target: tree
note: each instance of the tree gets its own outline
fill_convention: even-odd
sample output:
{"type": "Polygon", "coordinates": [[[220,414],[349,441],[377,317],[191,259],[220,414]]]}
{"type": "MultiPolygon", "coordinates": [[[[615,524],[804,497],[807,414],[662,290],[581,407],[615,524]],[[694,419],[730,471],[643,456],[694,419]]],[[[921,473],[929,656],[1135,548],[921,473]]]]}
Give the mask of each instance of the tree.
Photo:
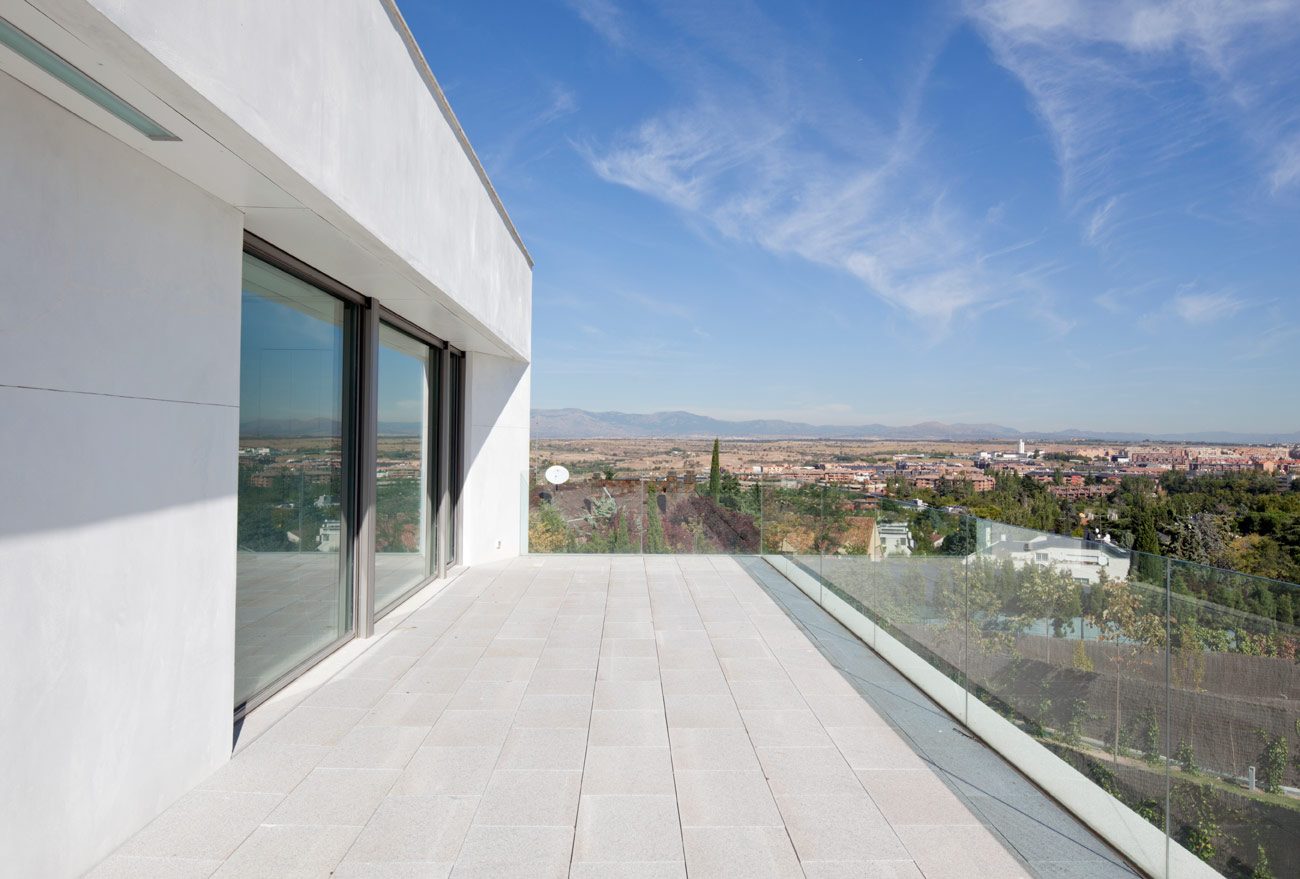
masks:
{"type": "Polygon", "coordinates": [[[752,496],[743,492],[740,482],[737,476],[729,472],[721,472],[719,495],[716,500],[723,506],[732,510],[743,511],[752,515],[756,515],[758,511],[757,505],[752,503],[752,496]]]}
{"type": "Polygon", "coordinates": [[[1155,516],[1151,506],[1144,501],[1140,501],[1132,512],[1132,528],[1134,535],[1133,550],[1150,554],[1158,554],[1160,549],[1158,535],[1155,525],[1155,516]]]}
{"type": "Polygon", "coordinates": [[[719,441],[716,437],[713,444],[710,471],[708,493],[715,502],[719,499],[721,487],[720,456],[720,445],[719,441]]]}
{"type": "Polygon", "coordinates": [[[1265,849],[1261,844],[1257,848],[1257,856],[1256,863],[1250,874],[1250,879],[1275,879],[1265,849]]]}
{"type": "Polygon", "coordinates": [[[1232,543],[1236,536],[1231,517],[1206,512],[1176,517],[1169,527],[1171,539],[1167,554],[1176,558],[1216,567],[1230,567],[1232,563],[1232,543]]]}
{"type": "Polygon", "coordinates": [[[1278,794],[1282,792],[1283,780],[1289,757],[1289,746],[1285,736],[1270,736],[1263,728],[1256,731],[1264,744],[1258,759],[1261,788],[1268,793],[1278,794]]]}
{"type": "Polygon", "coordinates": [[[613,550],[615,552],[630,552],[632,549],[626,513],[620,512],[617,516],[617,521],[615,532],[613,550]]]}
{"type": "Polygon", "coordinates": [[[1177,833],[1178,840],[1190,851],[1204,861],[1211,861],[1217,853],[1217,844],[1221,829],[1213,789],[1208,785],[1188,782],[1174,784],[1172,792],[1172,804],[1171,814],[1179,816],[1181,826],[1177,833]]]}
{"type": "Polygon", "coordinates": [[[956,530],[946,536],[941,546],[942,554],[967,556],[975,552],[977,548],[974,518],[963,517],[956,530]]]}
{"type": "Polygon", "coordinates": [[[1128,671],[1149,661],[1152,656],[1166,647],[1166,623],[1162,616],[1152,613],[1143,613],[1142,597],[1134,586],[1126,581],[1103,580],[1100,585],[1101,591],[1100,612],[1096,611],[1090,620],[1100,631],[1098,639],[1113,643],[1115,674],[1113,750],[1115,759],[1121,755],[1122,724],[1120,684],[1128,671]]]}
{"type": "Polygon", "coordinates": [[[529,552],[548,553],[574,550],[574,544],[572,532],[560,513],[549,502],[529,511],[529,552]]]}
{"type": "Polygon", "coordinates": [[[1157,718],[1154,710],[1149,707],[1142,710],[1138,716],[1139,736],[1139,742],[1144,759],[1151,765],[1158,765],[1161,759],[1160,736],[1160,730],[1157,718]]]}
{"type": "Polygon", "coordinates": [[[1294,625],[1296,621],[1293,600],[1289,592],[1283,592],[1276,600],[1276,619],[1281,622],[1287,625],[1294,625]]]}
{"type": "Polygon", "coordinates": [[[1160,552],[1159,538],[1155,525],[1155,514],[1148,504],[1142,503],[1134,513],[1134,538],[1133,550],[1142,554],[1138,559],[1137,569],[1142,579],[1148,582],[1155,583],[1163,582],[1164,565],[1158,557],[1160,552]]]}
{"type": "Polygon", "coordinates": [[[1078,670],[1086,672],[1093,672],[1095,668],[1094,664],[1088,654],[1083,640],[1076,640],[1074,644],[1072,660],[1072,667],[1078,670]]]}
{"type": "Polygon", "coordinates": [[[659,494],[650,494],[647,505],[647,519],[646,552],[657,554],[668,552],[668,548],[662,520],[658,505],[659,494]]]}

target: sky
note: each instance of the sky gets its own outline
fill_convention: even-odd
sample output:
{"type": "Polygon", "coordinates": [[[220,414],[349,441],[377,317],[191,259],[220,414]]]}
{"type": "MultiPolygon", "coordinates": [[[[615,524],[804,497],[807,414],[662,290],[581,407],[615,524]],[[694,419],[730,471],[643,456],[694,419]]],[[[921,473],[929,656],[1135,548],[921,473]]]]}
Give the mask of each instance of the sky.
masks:
{"type": "Polygon", "coordinates": [[[1300,422],[1300,0],[978,0],[945,2],[693,0],[532,0],[505,4],[444,0],[399,0],[402,11],[534,259],[533,406],[638,412],[682,409],[723,418],[783,418],[820,423],[994,422],[1025,430],[1296,431],[1300,422]]]}
{"type": "MultiPolygon", "coordinates": [[[[241,314],[241,424],[250,438],[262,435],[267,424],[309,421],[329,426],[342,423],[344,354],[343,326],[345,305],[336,298],[246,255],[241,314]]],[[[427,347],[382,323],[379,332],[377,405],[380,434],[410,435],[423,430],[423,414],[429,410],[426,395],[427,347]]]]}

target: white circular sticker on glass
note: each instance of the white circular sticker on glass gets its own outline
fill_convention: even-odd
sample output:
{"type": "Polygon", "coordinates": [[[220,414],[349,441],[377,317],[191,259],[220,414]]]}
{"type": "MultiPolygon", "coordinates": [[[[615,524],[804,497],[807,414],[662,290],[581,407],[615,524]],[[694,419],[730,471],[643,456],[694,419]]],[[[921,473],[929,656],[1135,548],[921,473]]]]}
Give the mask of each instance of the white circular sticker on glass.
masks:
{"type": "Polygon", "coordinates": [[[545,477],[548,482],[554,485],[559,485],[565,483],[569,478],[569,471],[564,467],[560,465],[554,465],[545,470],[545,477]]]}

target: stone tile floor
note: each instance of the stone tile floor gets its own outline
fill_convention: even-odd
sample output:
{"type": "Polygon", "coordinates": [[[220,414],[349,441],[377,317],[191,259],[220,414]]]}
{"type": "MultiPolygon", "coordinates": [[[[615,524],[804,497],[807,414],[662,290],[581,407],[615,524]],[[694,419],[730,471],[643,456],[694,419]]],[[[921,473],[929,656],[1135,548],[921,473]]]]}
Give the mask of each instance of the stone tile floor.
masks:
{"type": "MultiPolygon", "coordinates": [[[[339,554],[316,552],[250,552],[241,550],[238,556],[238,581],[236,612],[239,644],[243,645],[237,660],[235,689],[237,694],[251,694],[290,671],[299,656],[312,655],[337,640],[347,626],[340,613],[339,554]]],[[[418,553],[380,553],[375,556],[377,598],[391,596],[423,579],[424,557],[418,553]]]]}
{"type": "Polygon", "coordinates": [[[468,570],[254,739],[242,741],[232,761],[137,834],[90,874],[94,877],[557,877],[808,877],[1132,877],[1124,861],[979,742],[760,559],[697,556],[533,556],[468,570]]]}

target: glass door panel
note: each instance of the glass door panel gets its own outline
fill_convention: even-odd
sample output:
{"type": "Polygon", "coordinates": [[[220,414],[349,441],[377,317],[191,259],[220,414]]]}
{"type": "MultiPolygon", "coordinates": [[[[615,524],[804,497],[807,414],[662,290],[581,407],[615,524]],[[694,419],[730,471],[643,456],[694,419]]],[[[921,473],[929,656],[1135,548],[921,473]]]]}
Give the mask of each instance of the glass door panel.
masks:
{"type": "Polygon", "coordinates": [[[382,323],[379,329],[378,375],[378,426],[376,468],[375,606],[377,615],[390,607],[430,575],[436,563],[431,524],[430,479],[434,469],[431,444],[430,347],[382,323]]]}
{"type": "Polygon", "coordinates": [[[352,631],[349,537],[346,527],[344,376],[350,305],[249,255],[245,255],[242,303],[235,704],[240,707],[352,631]]]}

